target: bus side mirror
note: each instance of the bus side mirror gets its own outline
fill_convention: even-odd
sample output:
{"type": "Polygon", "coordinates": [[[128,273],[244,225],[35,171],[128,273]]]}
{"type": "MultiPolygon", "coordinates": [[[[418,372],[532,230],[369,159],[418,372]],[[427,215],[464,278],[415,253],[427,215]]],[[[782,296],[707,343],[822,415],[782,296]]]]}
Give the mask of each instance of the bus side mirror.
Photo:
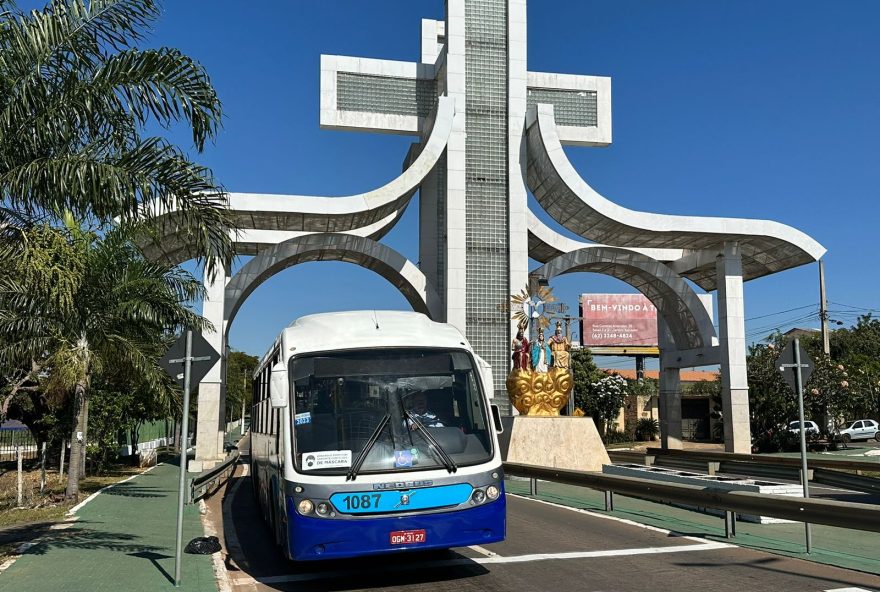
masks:
{"type": "Polygon", "coordinates": [[[496,432],[500,434],[504,432],[503,423],[502,425],[500,410],[498,406],[493,403],[490,407],[495,428],[496,432]]]}
{"type": "Polygon", "coordinates": [[[270,382],[270,399],[272,408],[282,408],[287,407],[289,398],[289,389],[288,374],[285,365],[279,362],[272,367],[270,382]]]}

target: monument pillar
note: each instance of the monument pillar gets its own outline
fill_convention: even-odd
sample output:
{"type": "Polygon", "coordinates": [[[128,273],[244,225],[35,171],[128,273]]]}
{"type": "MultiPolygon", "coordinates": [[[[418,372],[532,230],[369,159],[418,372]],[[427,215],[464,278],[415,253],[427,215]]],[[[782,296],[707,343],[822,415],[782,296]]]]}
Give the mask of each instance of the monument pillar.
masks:
{"type": "Polygon", "coordinates": [[[671,332],[663,319],[658,316],[658,332],[660,349],[659,394],[659,401],[658,410],[660,426],[661,449],[682,449],[682,421],[681,398],[680,368],[672,366],[668,355],[663,355],[677,350],[676,346],[673,340],[671,332]]]}
{"type": "Polygon", "coordinates": [[[719,336],[722,391],[721,390],[725,446],[726,452],[751,453],[751,443],[747,375],[742,266],[741,254],[739,244],[735,242],[725,242],[722,253],[716,259],[718,309],[719,314],[719,336]]]}
{"type": "Polygon", "coordinates": [[[224,310],[225,290],[228,277],[223,267],[219,266],[213,281],[206,272],[204,279],[206,294],[203,302],[202,315],[214,325],[214,331],[204,331],[203,337],[220,353],[220,360],[215,364],[198,385],[198,406],[196,432],[196,449],[195,460],[190,462],[189,470],[195,472],[211,468],[224,457],[223,447],[225,432],[225,379],[226,359],[224,310]]]}

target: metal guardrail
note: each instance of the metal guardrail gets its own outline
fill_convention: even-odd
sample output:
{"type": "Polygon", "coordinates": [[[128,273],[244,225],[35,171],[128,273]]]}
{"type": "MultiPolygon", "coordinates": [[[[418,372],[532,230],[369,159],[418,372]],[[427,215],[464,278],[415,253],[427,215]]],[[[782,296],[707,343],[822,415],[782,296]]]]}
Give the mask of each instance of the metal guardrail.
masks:
{"type": "Polygon", "coordinates": [[[503,463],[504,470],[507,475],[556,482],[655,501],[718,509],[738,513],[767,516],[797,521],[865,531],[880,532],[880,507],[874,505],[818,499],[808,499],[737,491],[731,492],[702,486],[668,483],[630,477],[550,468],[513,463],[503,463]]]}
{"type": "Polygon", "coordinates": [[[207,471],[201,473],[190,481],[190,495],[188,503],[192,503],[216,491],[231,475],[241,455],[238,450],[233,450],[222,463],[207,471]]]}
{"type": "Polygon", "coordinates": [[[880,479],[852,474],[834,470],[817,468],[812,470],[813,474],[812,481],[816,483],[838,487],[852,491],[858,491],[870,494],[880,495],[880,479]]]}
{"type": "MultiPolygon", "coordinates": [[[[657,457],[661,456],[680,457],[710,461],[733,461],[748,462],[769,465],[784,466],[800,468],[801,460],[795,457],[784,457],[750,454],[703,451],[689,451],[674,449],[647,448],[646,455],[657,457]]],[[[880,462],[862,461],[851,461],[807,458],[808,468],[822,468],[839,470],[880,472],[880,462]]]]}
{"type": "MultiPolygon", "coordinates": [[[[721,473],[743,475],[767,479],[800,481],[800,460],[795,458],[699,451],[666,450],[651,448],[647,454],[628,451],[609,451],[609,458],[616,463],[636,463],[692,470],[698,470],[711,474],[721,473]]],[[[866,461],[839,461],[827,459],[808,459],[808,479],[814,483],[838,487],[870,494],[880,494],[880,479],[853,474],[845,471],[869,471],[880,472],[880,464],[866,461]]]]}

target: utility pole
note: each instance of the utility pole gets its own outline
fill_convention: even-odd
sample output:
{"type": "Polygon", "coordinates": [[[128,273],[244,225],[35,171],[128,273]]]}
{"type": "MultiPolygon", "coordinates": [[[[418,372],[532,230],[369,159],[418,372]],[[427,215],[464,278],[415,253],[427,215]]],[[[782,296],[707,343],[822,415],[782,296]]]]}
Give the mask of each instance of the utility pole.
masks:
{"type": "Polygon", "coordinates": [[[827,305],[825,284],[824,261],[820,259],[818,263],[819,267],[820,304],[821,333],[822,337],[823,352],[827,355],[830,355],[830,343],[828,323],[829,318],[828,314],[827,305]]]}
{"type": "Polygon", "coordinates": [[[645,378],[645,355],[635,355],[636,373],[636,378],[637,380],[645,378]]]}

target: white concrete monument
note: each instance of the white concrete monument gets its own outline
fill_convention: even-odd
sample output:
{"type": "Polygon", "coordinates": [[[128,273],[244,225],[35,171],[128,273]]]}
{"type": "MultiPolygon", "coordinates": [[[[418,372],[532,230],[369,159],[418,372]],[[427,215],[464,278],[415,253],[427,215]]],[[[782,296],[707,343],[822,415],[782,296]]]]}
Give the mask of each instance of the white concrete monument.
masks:
{"type": "MultiPolygon", "coordinates": [[[[342,56],[321,56],[320,121],[322,128],[405,134],[418,138],[405,158],[403,174],[378,189],[345,198],[230,193],[228,203],[241,230],[235,237],[237,253],[256,256],[233,279],[222,275],[209,284],[204,313],[220,331],[213,336],[213,346],[224,353],[229,323],[246,296],[265,279],[290,265],[313,260],[342,260],[372,269],[398,286],[415,309],[459,327],[500,378],[510,369],[509,343],[515,330],[506,311],[497,306],[527,284],[529,257],[545,264],[534,272],[548,279],[565,272],[588,271],[613,275],[637,288],[656,304],[667,338],[661,349],[662,446],[681,446],[679,367],[721,364],[726,450],[746,453],[750,448],[742,282],[818,260],[826,250],[809,236],[785,225],[769,221],[661,215],[625,209],[595,192],[570,164],[563,146],[606,146],[612,141],[611,82],[607,77],[530,72],[527,68],[526,0],[447,0],[445,21],[422,20],[422,57],[417,63],[342,56]],[[420,196],[420,266],[378,242],[398,220],[417,190],[420,196]],[[719,335],[684,278],[707,290],[718,290],[719,335]],[[566,238],[539,221],[527,208],[528,190],[556,222],[584,239],[584,243],[566,238]]],[[[207,467],[222,455],[224,420],[223,362],[199,385],[197,461],[207,467]]],[[[166,233],[148,247],[148,253],[176,263],[191,257],[190,245],[176,232],[173,213],[167,215],[166,233]]],[[[496,402],[507,406],[503,380],[496,380],[496,402]]]]}

